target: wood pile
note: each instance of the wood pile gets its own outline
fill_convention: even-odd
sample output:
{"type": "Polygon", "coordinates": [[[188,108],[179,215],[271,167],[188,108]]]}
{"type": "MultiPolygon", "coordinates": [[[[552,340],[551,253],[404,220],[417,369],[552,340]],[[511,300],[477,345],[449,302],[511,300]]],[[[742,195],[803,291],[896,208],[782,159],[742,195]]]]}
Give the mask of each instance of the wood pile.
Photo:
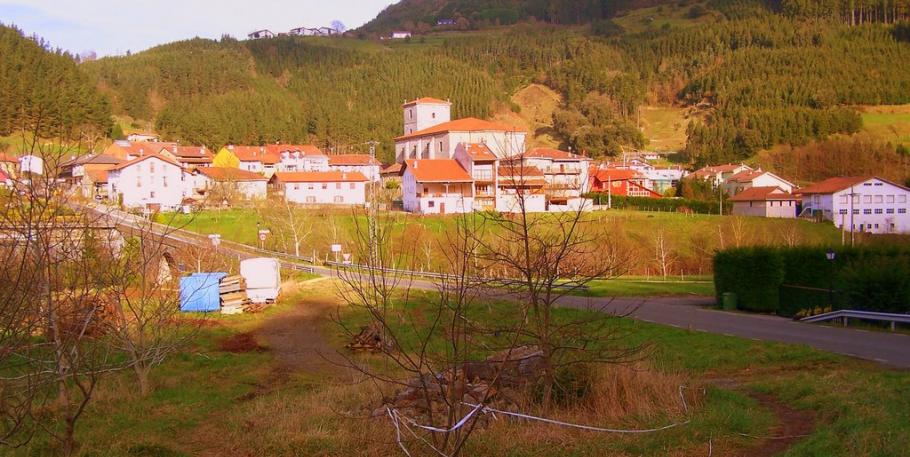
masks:
{"type": "MultiPolygon", "coordinates": [[[[496,353],[482,361],[467,362],[462,369],[454,370],[450,369],[439,373],[428,374],[408,381],[407,386],[392,397],[384,399],[383,405],[372,412],[374,416],[387,415],[386,408],[392,408],[409,417],[427,420],[431,417],[445,417],[449,405],[457,403],[477,404],[484,402],[489,406],[502,410],[517,410],[521,396],[520,389],[538,381],[542,371],[542,352],[535,346],[522,346],[496,353]]],[[[461,411],[466,412],[470,409],[461,404],[461,411]]]]}
{"type": "Polygon", "coordinates": [[[238,314],[244,312],[244,307],[251,303],[247,295],[245,282],[242,276],[236,275],[234,276],[228,276],[222,279],[219,286],[219,292],[221,300],[221,310],[222,314],[238,314]]]}
{"type": "Polygon", "coordinates": [[[360,351],[379,352],[383,350],[383,346],[385,343],[385,350],[392,350],[390,341],[383,342],[382,329],[381,325],[376,322],[372,322],[369,326],[362,327],[360,333],[354,337],[350,343],[344,347],[356,351],[360,351]]]}

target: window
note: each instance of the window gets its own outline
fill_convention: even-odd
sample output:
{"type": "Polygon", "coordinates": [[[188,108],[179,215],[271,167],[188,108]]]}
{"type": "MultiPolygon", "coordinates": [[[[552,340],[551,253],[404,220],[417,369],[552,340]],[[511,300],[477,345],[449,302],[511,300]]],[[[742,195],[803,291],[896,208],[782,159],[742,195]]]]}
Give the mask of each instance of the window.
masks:
{"type": "Polygon", "coordinates": [[[849,212],[845,209],[841,209],[840,211],[839,209],[839,214],[845,215],[849,212]]]}
{"type": "Polygon", "coordinates": [[[154,199],[155,197],[155,193],[154,191],[150,191],[149,196],[149,198],[154,199]]]}
{"type": "Polygon", "coordinates": [[[322,183],[321,189],[326,190],[328,187],[328,183],[322,183]]]}
{"type": "Polygon", "coordinates": [[[168,187],[167,180],[167,176],[163,176],[162,179],[163,183],[163,187],[166,188],[168,187]]]}
{"type": "Polygon", "coordinates": [[[142,187],[141,181],[141,177],[137,176],[137,182],[136,186],[137,188],[142,187]]]}
{"type": "Polygon", "coordinates": [[[311,183],[307,185],[307,189],[309,190],[313,190],[315,189],[315,185],[312,183],[311,183]]]}
{"type": "Polygon", "coordinates": [[[352,182],[352,183],[349,184],[349,189],[351,190],[355,190],[356,188],[356,184],[352,182]]]}
{"type": "Polygon", "coordinates": [[[897,214],[906,214],[906,208],[899,208],[897,212],[899,213],[897,214]]]}
{"type": "Polygon", "coordinates": [[[900,203],[906,203],[906,195],[898,195],[897,198],[897,202],[900,203]]]}
{"type": "Polygon", "coordinates": [[[409,119],[413,119],[414,110],[412,109],[410,110],[408,110],[409,118],[409,119]]]}
{"type": "Polygon", "coordinates": [[[867,203],[872,203],[872,196],[870,195],[865,195],[863,198],[863,202],[869,204],[867,203]]]}
{"type": "Polygon", "coordinates": [[[848,197],[847,195],[844,195],[840,196],[840,203],[842,204],[846,204],[848,201],[848,197]]]}
{"type": "Polygon", "coordinates": [[[886,213],[889,214],[894,214],[894,209],[892,208],[888,208],[887,210],[886,208],[886,213]]]}
{"type": "Polygon", "coordinates": [[[343,196],[339,195],[335,196],[334,195],[333,202],[336,203],[343,203],[344,201],[343,196]]]}
{"type": "Polygon", "coordinates": [[[873,184],[869,183],[865,183],[862,185],[866,186],[870,186],[873,184]]]}
{"type": "Polygon", "coordinates": [[[859,197],[858,195],[854,195],[852,199],[852,202],[856,204],[858,204],[860,202],[859,197]]]}
{"type": "Polygon", "coordinates": [[[872,214],[872,210],[870,209],[864,209],[863,212],[864,215],[868,215],[872,214]]]}
{"type": "Polygon", "coordinates": [[[883,212],[884,211],[880,208],[877,208],[874,210],[875,214],[882,214],[883,212]]]}
{"type": "Polygon", "coordinates": [[[441,151],[443,150],[443,142],[441,141],[439,141],[439,146],[438,150],[441,151]]]}
{"type": "MultiPolygon", "coordinates": [[[[883,184],[879,182],[877,182],[873,184],[875,185],[873,186],[882,186],[883,184]]],[[[877,229],[877,226],[876,227],[877,229]]]]}
{"type": "Polygon", "coordinates": [[[336,185],[336,190],[340,190],[342,185],[342,183],[341,182],[337,182],[336,185]]]}
{"type": "Polygon", "coordinates": [[[859,209],[853,209],[852,212],[852,214],[857,215],[859,214],[859,209]]]}
{"type": "Polygon", "coordinates": [[[435,201],[431,200],[429,201],[428,202],[428,207],[430,208],[434,208],[435,206],[435,201]]]}
{"type": "Polygon", "coordinates": [[[293,185],[293,189],[295,190],[299,190],[300,189],[300,185],[298,183],[294,183],[293,185]]]}
{"type": "Polygon", "coordinates": [[[436,118],[436,114],[434,111],[431,115],[431,118],[434,119],[436,118]]]}
{"type": "Polygon", "coordinates": [[[149,163],[149,171],[150,173],[154,173],[155,171],[155,162],[153,161],[149,163]]]}
{"type": "Polygon", "coordinates": [[[874,202],[877,203],[883,203],[883,196],[881,195],[877,195],[875,196],[874,197],[874,202]]]}
{"type": "Polygon", "coordinates": [[[877,229],[879,228],[879,224],[874,224],[874,228],[877,229]]]}
{"type": "Polygon", "coordinates": [[[894,203],[894,195],[887,195],[886,198],[886,203],[894,203]]]}
{"type": "Polygon", "coordinates": [[[305,200],[306,203],[316,203],[316,199],[315,196],[307,196],[305,200]]]}

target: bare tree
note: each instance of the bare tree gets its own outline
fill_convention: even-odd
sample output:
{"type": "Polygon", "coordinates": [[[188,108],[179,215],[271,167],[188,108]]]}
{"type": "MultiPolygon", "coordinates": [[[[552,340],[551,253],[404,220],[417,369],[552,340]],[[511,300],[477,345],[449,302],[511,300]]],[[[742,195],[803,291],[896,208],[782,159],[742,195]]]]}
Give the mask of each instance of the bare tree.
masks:
{"type": "MultiPolygon", "coordinates": [[[[173,228],[141,222],[135,229],[127,233],[125,245],[103,273],[109,286],[107,296],[112,307],[109,318],[104,322],[107,335],[114,347],[127,356],[129,366],[135,374],[140,396],[147,396],[151,390],[150,372],[169,356],[184,346],[199,327],[201,320],[180,318],[179,281],[176,262],[166,241],[173,228]]],[[[184,291],[185,295],[199,294],[201,290],[184,291]]]]}
{"type": "Polygon", "coordinates": [[[0,216],[5,250],[9,255],[8,276],[17,285],[15,289],[3,289],[0,301],[9,307],[10,319],[3,319],[1,332],[6,344],[0,354],[0,363],[4,368],[1,382],[5,444],[30,440],[32,430],[40,430],[59,442],[63,455],[72,455],[78,448],[75,438],[76,425],[91,401],[97,384],[104,373],[118,369],[115,352],[105,341],[100,330],[106,312],[103,291],[107,285],[98,273],[108,267],[115,240],[111,231],[93,213],[75,210],[70,201],[72,191],[57,179],[61,163],[78,151],[75,141],[46,143],[38,140],[41,120],[35,118],[33,133],[23,138],[21,151],[40,158],[43,165],[16,177],[13,190],[4,196],[0,216]],[[36,416],[33,412],[52,405],[50,418],[36,416]]]}
{"type": "Polygon", "coordinates": [[[313,232],[313,216],[301,212],[297,206],[284,198],[270,199],[257,206],[257,213],[272,233],[272,235],[286,252],[291,252],[297,256],[301,256],[301,248],[313,232]]]}
{"type": "Polygon", "coordinates": [[[663,278],[665,279],[669,276],[672,266],[676,260],[676,255],[663,229],[658,229],[654,235],[653,246],[654,260],[663,278]]]}

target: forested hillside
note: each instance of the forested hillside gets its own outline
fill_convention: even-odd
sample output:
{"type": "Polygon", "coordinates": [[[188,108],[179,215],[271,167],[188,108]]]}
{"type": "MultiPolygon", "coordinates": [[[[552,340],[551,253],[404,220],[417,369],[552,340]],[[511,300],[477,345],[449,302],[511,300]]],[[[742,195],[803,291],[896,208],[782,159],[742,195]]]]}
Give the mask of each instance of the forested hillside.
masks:
{"type": "Polygon", "coordinates": [[[7,136],[18,131],[36,132],[43,137],[71,137],[89,133],[107,135],[111,125],[111,113],[108,101],[96,90],[94,82],[78,69],[73,57],[68,54],[52,49],[42,40],[24,37],[20,30],[0,24],[0,136],[7,136]]]}
{"type": "MultiPolygon", "coordinates": [[[[891,23],[908,15],[910,0],[866,2],[860,12],[845,9],[846,2],[830,0],[828,14],[812,6],[820,2],[737,0],[704,2],[680,2],[660,5],[582,27],[533,23],[476,31],[429,34],[402,41],[287,37],[250,41],[198,39],[161,46],[136,55],[104,59],[82,65],[113,99],[115,112],[153,121],[166,138],[217,146],[229,142],[314,141],[331,147],[380,140],[382,158],[391,159],[391,139],[401,133],[400,102],[422,95],[452,99],[456,116],[484,116],[519,107],[510,102],[510,95],[532,83],[541,83],[561,93],[564,104],[554,113],[551,132],[566,145],[594,156],[619,153],[623,148],[647,146],[638,128],[639,108],[644,105],[688,106],[699,112],[688,128],[689,140],[682,156],[696,164],[744,159],[777,144],[801,144],[833,134],[858,132],[862,122],[852,105],[910,104],[910,44],[906,25],[891,23]],[[623,30],[635,17],[635,33],[623,30]]],[[[463,7],[472,3],[466,0],[453,2],[419,2],[432,8],[463,7]]],[[[486,4],[521,4],[528,9],[537,2],[482,2],[486,4]]]]}

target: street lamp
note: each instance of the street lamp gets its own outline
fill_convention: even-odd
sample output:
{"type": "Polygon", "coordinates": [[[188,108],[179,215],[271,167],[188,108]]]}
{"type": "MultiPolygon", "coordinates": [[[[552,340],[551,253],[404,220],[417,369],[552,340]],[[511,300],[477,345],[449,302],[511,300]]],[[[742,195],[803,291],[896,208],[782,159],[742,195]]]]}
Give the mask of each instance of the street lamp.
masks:
{"type": "Polygon", "coordinates": [[[826,258],[830,264],[828,279],[829,277],[828,300],[828,306],[832,311],[834,310],[833,303],[833,278],[834,274],[833,268],[833,264],[836,258],[836,253],[833,249],[829,248],[826,253],[826,258]]]}

